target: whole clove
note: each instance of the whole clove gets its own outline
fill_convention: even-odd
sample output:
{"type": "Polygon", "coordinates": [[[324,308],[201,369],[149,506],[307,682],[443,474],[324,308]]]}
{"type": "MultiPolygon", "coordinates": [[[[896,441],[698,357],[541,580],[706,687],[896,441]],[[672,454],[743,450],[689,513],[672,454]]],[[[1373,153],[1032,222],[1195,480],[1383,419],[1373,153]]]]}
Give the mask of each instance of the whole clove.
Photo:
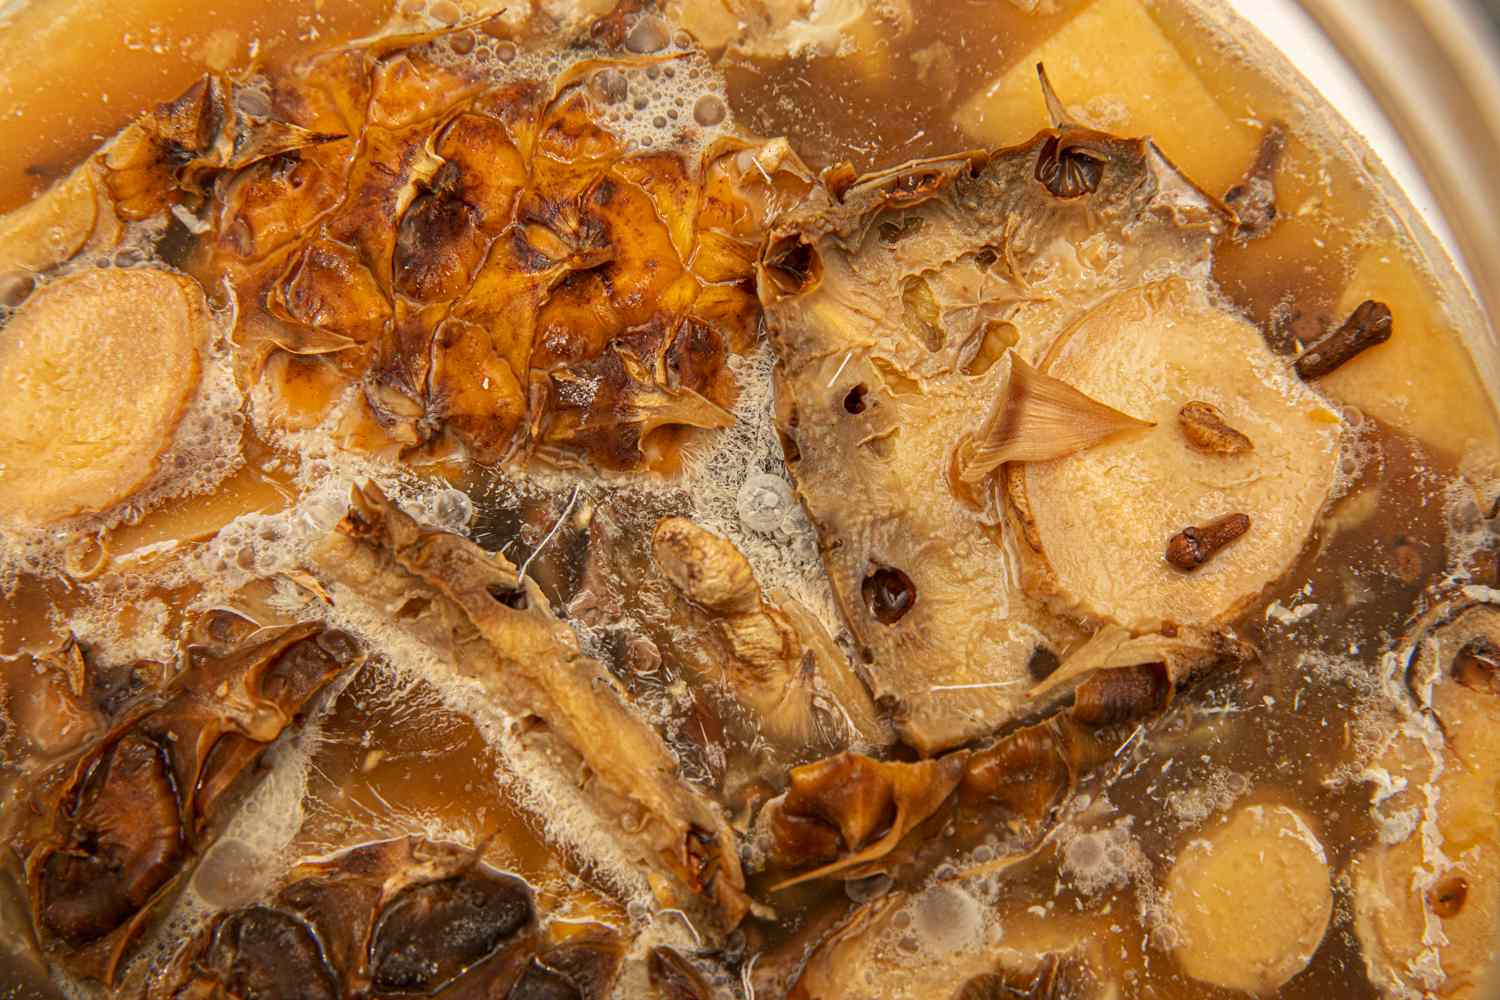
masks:
{"type": "Polygon", "coordinates": [[[1167,543],[1166,560],[1177,569],[1187,572],[1195,570],[1210,560],[1222,549],[1248,532],[1251,522],[1248,514],[1236,513],[1221,517],[1202,526],[1190,526],[1177,534],[1167,543]]]}
{"type": "Polygon", "coordinates": [[[1222,413],[1215,407],[1205,402],[1191,401],[1183,406],[1179,412],[1179,426],[1191,446],[1201,452],[1223,455],[1238,455],[1254,450],[1254,445],[1250,438],[1228,424],[1222,413]]]}
{"type": "Polygon", "coordinates": [[[1230,189],[1224,196],[1224,201],[1236,213],[1238,224],[1235,235],[1242,240],[1254,239],[1265,234],[1277,219],[1275,176],[1285,152],[1286,138],[1284,128],[1278,123],[1272,123],[1265,131],[1255,160],[1241,182],[1230,189]]]}
{"type": "Polygon", "coordinates": [[[1390,309],[1383,303],[1368,299],[1359,306],[1342,326],[1311,346],[1294,362],[1293,366],[1299,377],[1306,381],[1315,380],[1331,373],[1365,350],[1389,340],[1392,333],[1393,319],[1390,309]]]}

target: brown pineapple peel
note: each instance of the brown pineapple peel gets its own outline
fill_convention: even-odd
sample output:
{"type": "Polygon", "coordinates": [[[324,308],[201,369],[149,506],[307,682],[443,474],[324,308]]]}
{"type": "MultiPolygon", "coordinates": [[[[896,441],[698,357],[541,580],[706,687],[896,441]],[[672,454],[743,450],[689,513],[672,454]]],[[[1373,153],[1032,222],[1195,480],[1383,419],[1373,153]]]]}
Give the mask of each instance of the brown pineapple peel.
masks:
{"type": "Polygon", "coordinates": [[[299,728],[315,698],[338,674],[357,665],[364,655],[350,640],[310,623],[277,629],[233,646],[222,655],[205,655],[170,684],[122,709],[106,733],[55,765],[35,785],[29,808],[12,817],[11,837],[20,858],[40,944],[54,961],[82,976],[111,985],[126,966],[139,937],[171,901],[183,877],[223,829],[238,797],[265,775],[258,765],[269,746],[286,732],[299,728]]]}
{"type": "MultiPolygon", "coordinates": [[[[398,37],[316,56],[270,82],[269,94],[210,78],[121,137],[105,157],[117,203],[130,216],[208,201],[201,211],[213,227],[194,269],[207,280],[227,273],[239,294],[240,370],[251,381],[280,353],[313,356],[329,375],[360,390],[335,425],[346,445],[393,454],[456,443],[487,464],[527,453],[564,465],[585,461],[613,470],[663,463],[685,428],[727,428],[736,390],[726,359],[753,346],[756,307],[751,283],[762,218],[779,184],[804,190],[808,181],[756,157],[755,148],[689,122],[642,145],[621,125],[620,108],[664,72],[684,85],[702,55],[675,47],[640,55],[620,41],[618,26],[604,22],[558,70],[529,60],[455,59],[456,46],[474,46],[471,30],[398,37]],[[187,149],[165,164],[161,151],[187,149]]],[[[273,379],[263,426],[288,427],[273,379]]],[[[506,26],[486,23],[482,41],[515,49],[506,26]]]]}
{"type": "Polygon", "coordinates": [[[220,995],[294,997],[328,1000],[353,993],[382,997],[420,995],[452,997],[575,997],[579,1000],[605,1000],[617,976],[624,943],[605,927],[587,923],[550,925],[531,888],[522,880],[483,864],[474,848],[412,836],[354,847],[329,858],[294,865],[268,899],[216,914],[202,932],[184,944],[166,967],[149,975],[147,1000],[220,995]]]}
{"type": "Polygon", "coordinates": [[[210,319],[202,293],[193,281],[163,270],[111,268],[76,272],[43,287],[24,303],[0,334],[0,514],[32,525],[53,522],[83,513],[105,511],[130,498],[152,480],[197,387],[202,353],[209,339],[210,319]]]}

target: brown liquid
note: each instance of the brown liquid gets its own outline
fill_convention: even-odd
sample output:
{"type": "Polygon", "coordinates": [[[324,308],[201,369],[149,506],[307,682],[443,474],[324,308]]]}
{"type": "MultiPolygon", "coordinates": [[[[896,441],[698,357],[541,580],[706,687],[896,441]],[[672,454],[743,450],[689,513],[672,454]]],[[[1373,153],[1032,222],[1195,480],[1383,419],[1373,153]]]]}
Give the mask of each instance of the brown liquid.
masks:
{"type": "MultiPolygon", "coordinates": [[[[1450,362],[1424,385],[1433,401],[1414,403],[1409,424],[1367,412],[1363,434],[1367,457],[1300,564],[1238,623],[1263,654],[1256,668],[1203,686],[1130,752],[1108,791],[1160,885],[1175,851],[1228,802],[1291,801],[1316,819],[1335,873],[1372,840],[1367,789],[1353,782],[1330,788],[1324,780],[1358,756],[1358,720],[1380,657],[1421,607],[1423,588],[1458,566],[1441,493],[1478,454],[1497,445],[1494,419],[1430,277],[1419,266],[1405,273],[1397,337],[1424,338],[1450,362]],[[1331,527],[1370,490],[1379,490],[1379,511],[1342,531],[1331,527]],[[1303,622],[1278,622],[1265,610],[1312,601],[1321,609],[1303,622]],[[1199,813],[1180,803],[1215,789],[1199,813]],[[1425,432],[1438,424],[1463,431],[1441,439],[1425,432]],[[1465,454],[1448,442],[1469,437],[1465,454]]],[[[249,0],[137,0],[128,8],[35,1],[0,38],[0,96],[13,113],[0,121],[0,210],[19,205],[77,163],[142,108],[176,95],[205,68],[244,68],[252,59],[275,61],[377,29],[391,13],[385,0],[306,0],[269,6],[249,0]]],[[[856,53],[771,59],[730,56],[722,64],[737,121],[762,136],[784,135],[814,169],[848,160],[863,171],[982,144],[954,118],[955,107],[1025,60],[1087,4],[1072,0],[1051,16],[1027,15],[1008,3],[913,0],[914,28],[898,42],[890,24],[873,18],[856,53]]],[[[1265,239],[1221,248],[1213,274],[1226,297],[1287,347],[1343,320],[1351,281],[1392,273],[1412,258],[1389,206],[1356,161],[1335,154],[1312,114],[1270,74],[1206,37],[1186,2],[1159,2],[1151,10],[1171,53],[1189,56],[1237,140],[1219,161],[1188,147],[1177,164],[1219,196],[1248,164],[1258,132],[1243,122],[1283,120],[1292,134],[1278,178],[1280,221],[1265,239]]],[[[473,724],[419,685],[410,704],[389,699],[383,667],[369,667],[332,707],[314,763],[309,817],[296,843],[312,853],[427,823],[493,839],[492,857],[542,888],[565,912],[618,921],[622,913],[553,853],[496,779],[505,769],[473,724]]],[[[731,795],[786,768],[745,746],[752,728],[707,677],[683,666],[694,638],[643,589],[622,599],[619,631],[597,651],[660,719],[690,778],[731,795]],[[659,675],[637,672],[625,642],[632,632],[651,638],[664,657],[659,675]],[[680,681],[690,692],[686,702],[667,693],[680,681]]],[[[1140,880],[1088,896],[1058,880],[1058,857],[1046,851],[1009,880],[995,905],[1003,920],[1021,920],[1032,904],[1110,913],[1117,930],[1109,970],[1127,997],[1227,997],[1181,975],[1137,915],[1140,880]]],[[[251,441],[249,465],[211,496],[175,501],[112,534],[112,551],[209,534],[241,512],[278,510],[291,488],[287,472],[265,469],[270,450],[251,441]]],[[[503,476],[472,469],[462,480],[476,507],[471,534],[519,563],[542,543],[569,504],[569,491],[490,489],[503,476]]],[[[30,669],[30,657],[64,638],[63,618],[99,597],[55,581],[24,576],[0,609],[0,651],[7,671],[30,669]]],[[[1311,966],[1277,994],[1289,998],[1374,998],[1341,897],[1332,926],[1311,966]]],[[[645,540],[656,517],[691,509],[688,498],[596,487],[589,499],[619,517],[624,567],[650,573],[645,540]]],[[[582,584],[585,533],[565,524],[532,571],[559,608],[576,598],[582,584]]],[[[838,884],[820,884],[777,899],[784,918],[769,940],[791,939],[803,921],[850,906],[838,884]]],[[[1009,143],[1021,143],[1046,122],[1020,117],[988,123],[1009,143]]],[[[131,599],[163,598],[180,606],[194,589],[159,590],[144,582],[131,599]]],[[[1498,583],[1488,565],[1474,572],[1475,582],[1498,583]]],[[[1063,93],[1064,100],[1085,103],[1099,94],[1063,93]]],[[[1139,93],[1150,82],[1131,78],[1121,85],[1139,93]]]]}

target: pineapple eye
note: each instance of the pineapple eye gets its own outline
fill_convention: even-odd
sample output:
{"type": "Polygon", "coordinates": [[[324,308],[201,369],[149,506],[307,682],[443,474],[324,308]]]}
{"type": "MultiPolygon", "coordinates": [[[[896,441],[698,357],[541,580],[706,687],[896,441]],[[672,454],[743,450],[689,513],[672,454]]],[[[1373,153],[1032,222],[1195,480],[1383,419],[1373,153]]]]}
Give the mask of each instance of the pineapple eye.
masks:
{"type": "Polygon", "coordinates": [[[371,945],[371,965],[375,988],[383,993],[432,993],[493,952],[533,921],[533,906],[529,892],[520,880],[487,876],[475,873],[409,887],[401,891],[380,916],[371,945]]]}
{"type": "Polygon", "coordinates": [[[917,590],[911,578],[901,570],[883,566],[875,568],[867,574],[862,585],[862,593],[867,607],[872,615],[880,622],[887,625],[893,625],[908,614],[917,601],[917,590]]]}

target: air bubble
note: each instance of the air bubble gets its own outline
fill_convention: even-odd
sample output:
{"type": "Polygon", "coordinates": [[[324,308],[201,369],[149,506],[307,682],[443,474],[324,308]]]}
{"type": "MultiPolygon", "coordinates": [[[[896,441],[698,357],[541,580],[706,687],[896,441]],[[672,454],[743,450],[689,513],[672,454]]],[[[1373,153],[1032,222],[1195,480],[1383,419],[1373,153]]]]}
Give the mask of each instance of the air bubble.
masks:
{"type": "Polygon", "coordinates": [[[618,104],[628,96],[628,82],[623,72],[617,69],[609,68],[596,73],[591,80],[591,88],[595,95],[606,104],[618,104]]]}
{"type": "Polygon", "coordinates": [[[518,54],[518,48],[513,42],[507,41],[501,41],[495,45],[494,52],[496,58],[502,62],[508,63],[514,61],[518,54]]]}
{"type": "Polygon", "coordinates": [[[722,123],[727,118],[727,108],[724,101],[716,95],[705,95],[695,104],[693,114],[694,119],[700,126],[709,127],[722,123]]]}
{"type": "Polygon", "coordinates": [[[977,944],[983,928],[984,918],[978,902],[965,891],[950,886],[936,885],[917,898],[914,907],[914,929],[933,954],[940,955],[950,954],[977,944]]]}
{"type": "Polygon", "coordinates": [[[213,846],[204,856],[193,877],[193,888],[206,904],[216,908],[228,908],[241,905],[255,898],[258,893],[261,874],[260,855],[244,841],[236,839],[226,839],[213,846]]]}
{"type": "Polygon", "coordinates": [[[646,110],[649,104],[648,98],[638,96],[632,101],[632,106],[635,110],[640,111],[646,110]]]}
{"type": "Polygon", "coordinates": [[[654,128],[661,129],[665,129],[668,123],[667,120],[664,116],[659,115],[654,117],[652,123],[654,128]]]}
{"type": "Polygon", "coordinates": [[[462,12],[457,5],[450,0],[437,0],[429,9],[430,16],[436,20],[446,25],[456,24],[462,17],[462,12]]]}
{"type": "Polygon", "coordinates": [[[744,526],[749,530],[764,534],[780,534],[788,516],[793,512],[794,502],[789,485],[777,475],[759,474],[750,477],[744,484],[738,495],[737,502],[738,513],[744,526]]]}
{"type": "Polygon", "coordinates": [[[438,497],[434,503],[434,512],[443,526],[455,531],[463,531],[474,517],[474,506],[469,496],[460,490],[453,489],[446,491],[438,497]]]}
{"type": "Polygon", "coordinates": [[[660,19],[653,17],[643,17],[628,33],[625,40],[625,47],[631,52],[644,54],[657,52],[667,47],[669,38],[666,26],[660,19]]]}
{"type": "Polygon", "coordinates": [[[465,31],[454,34],[448,41],[449,48],[457,55],[467,55],[475,49],[475,40],[472,33],[465,31]]]}

